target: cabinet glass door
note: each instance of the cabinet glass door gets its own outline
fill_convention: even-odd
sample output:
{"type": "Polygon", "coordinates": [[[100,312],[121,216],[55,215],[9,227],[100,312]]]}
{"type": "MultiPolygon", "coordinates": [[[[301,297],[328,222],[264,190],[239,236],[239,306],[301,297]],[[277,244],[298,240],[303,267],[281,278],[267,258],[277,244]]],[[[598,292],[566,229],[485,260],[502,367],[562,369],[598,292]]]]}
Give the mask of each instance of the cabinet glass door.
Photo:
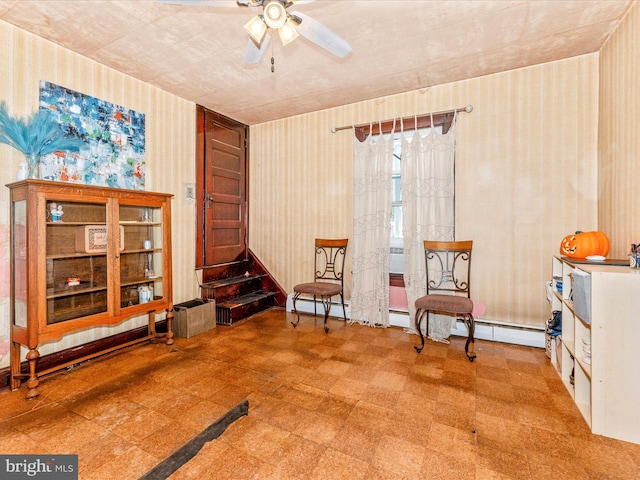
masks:
{"type": "Polygon", "coordinates": [[[100,203],[76,202],[49,200],[46,206],[46,278],[47,324],[53,324],[107,311],[107,271],[107,214],[106,204],[100,203]]]}
{"type": "Polygon", "coordinates": [[[120,204],[119,217],[120,228],[123,232],[123,241],[120,254],[120,307],[124,308],[149,302],[163,297],[163,241],[162,208],[158,206],[145,206],[120,204]]]}
{"type": "Polygon", "coordinates": [[[13,324],[21,327],[26,328],[27,324],[27,281],[28,277],[27,264],[27,209],[26,200],[21,200],[13,202],[12,220],[13,218],[11,248],[13,249],[12,260],[13,258],[11,282],[13,287],[12,294],[12,314],[13,324]]]}

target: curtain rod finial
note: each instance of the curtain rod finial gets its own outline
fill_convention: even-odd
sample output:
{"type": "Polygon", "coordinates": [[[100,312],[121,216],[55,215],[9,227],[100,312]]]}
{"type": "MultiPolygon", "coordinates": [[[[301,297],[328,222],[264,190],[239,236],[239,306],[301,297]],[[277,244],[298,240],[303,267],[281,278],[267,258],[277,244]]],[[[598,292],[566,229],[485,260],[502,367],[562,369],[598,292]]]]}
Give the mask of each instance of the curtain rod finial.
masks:
{"type": "Polygon", "coordinates": [[[335,126],[331,128],[331,132],[334,133],[338,132],[337,131],[335,126]]]}
{"type": "Polygon", "coordinates": [[[473,109],[473,106],[469,104],[465,108],[465,112],[467,113],[471,113],[473,109]]]}

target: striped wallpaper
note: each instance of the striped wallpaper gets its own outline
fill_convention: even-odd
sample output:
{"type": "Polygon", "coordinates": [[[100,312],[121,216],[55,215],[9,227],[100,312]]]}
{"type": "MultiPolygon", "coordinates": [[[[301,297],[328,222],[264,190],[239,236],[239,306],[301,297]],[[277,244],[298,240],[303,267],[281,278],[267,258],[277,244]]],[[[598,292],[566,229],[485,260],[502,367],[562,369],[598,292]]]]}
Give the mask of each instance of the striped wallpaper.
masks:
{"type": "MultiPolygon", "coordinates": [[[[487,306],[483,318],[517,324],[541,326],[550,315],[544,284],[551,276],[551,258],[565,233],[600,228],[612,238],[612,256],[624,256],[630,242],[640,240],[634,227],[640,217],[633,166],[638,148],[637,121],[639,52],[640,14],[635,5],[602,52],[348,105],[251,126],[250,205],[250,246],[286,290],[312,277],[312,247],[314,237],[351,237],[352,137],[349,130],[331,133],[333,127],[474,105],[474,112],[458,114],[456,229],[458,239],[474,239],[473,297],[487,306]]],[[[40,78],[147,114],[147,189],[176,194],[173,204],[174,296],[176,303],[195,297],[198,292],[194,271],[195,205],[184,204],[184,185],[195,181],[195,105],[108,68],[0,21],[0,96],[15,114],[24,115],[36,110],[40,78]]],[[[9,318],[8,189],[0,189],[0,318],[9,318]]],[[[114,329],[97,328],[67,336],[40,349],[44,354],[114,333],[114,329]]],[[[0,184],[14,181],[21,155],[0,144],[0,184]]],[[[7,321],[0,323],[0,344],[9,340],[7,321]]],[[[116,327],[116,331],[129,329],[145,320],[136,318],[116,327]]],[[[8,365],[7,355],[0,359],[0,368],[8,365]]]]}
{"type": "Polygon", "coordinates": [[[636,4],[600,52],[599,67],[600,73],[599,106],[600,114],[598,143],[599,147],[599,185],[598,222],[601,230],[608,234],[612,240],[612,255],[618,258],[625,258],[629,252],[631,243],[640,244],[640,62],[640,7],[636,4]]]}
{"type": "MultiPolygon", "coordinates": [[[[145,114],[146,126],[146,168],[147,190],[166,192],[176,194],[172,203],[173,267],[174,299],[176,303],[194,298],[198,293],[196,277],[194,273],[195,205],[186,205],[183,199],[184,183],[195,182],[195,108],[194,104],[111,69],[19,29],[0,21],[0,100],[6,101],[12,113],[21,116],[29,114],[38,108],[39,81],[43,79],[104,100],[124,106],[145,114]]],[[[3,185],[15,181],[22,154],[0,143],[0,156],[3,166],[0,170],[0,273],[0,345],[9,341],[9,191],[3,185]]],[[[65,336],[61,341],[48,344],[39,349],[42,355],[146,324],[146,316],[126,321],[115,327],[95,328],[65,336]]],[[[9,364],[8,354],[0,359],[0,368],[9,364]]]]}
{"type": "Polygon", "coordinates": [[[550,315],[544,284],[551,276],[551,256],[557,252],[562,236],[578,229],[587,230],[597,228],[597,190],[598,54],[592,54],[560,61],[353,104],[253,126],[251,130],[250,211],[250,245],[287,291],[291,292],[294,284],[312,279],[312,246],[314,237],[352,237],[352,133],[348,130],[331,133],[331,127],[367,122],[473,105],[473,113],[459,113],[457,130],[456,191],[456,238],[474,240],[472,289],[474,298],[486,305],[485,319],[528,325],[541,325],[550,315]]]}

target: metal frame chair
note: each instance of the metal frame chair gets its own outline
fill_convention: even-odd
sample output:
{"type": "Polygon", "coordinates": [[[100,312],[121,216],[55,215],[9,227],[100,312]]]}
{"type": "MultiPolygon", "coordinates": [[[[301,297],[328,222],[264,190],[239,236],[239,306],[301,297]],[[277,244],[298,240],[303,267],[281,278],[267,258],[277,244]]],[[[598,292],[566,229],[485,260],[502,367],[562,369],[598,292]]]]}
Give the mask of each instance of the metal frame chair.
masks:
{"type": "Polygon", "coordinates": [[[319,296],[324,308],[324,331],[328,334],[327,320],[330,310],[332,296],[340,295],[343,311],[343,315],[346,322],[346,311],[344,301],[344,268],[348,239],[315,239],[314,281],[294,286],[293,309],[297,316],[297,322],[290,322],[295,328],[301,319],[295,304],[301,295],[314,296],[314,315],[316,315],[316,301],[319,296]]]}
{"type": "Polygon", "coordinates": [[[465,346],[465,353],[470,361],[476,359],[474,338],[475,322],[473,315],[473,302],[470,297],[470,277],[472,241],[458,241],[448,242],[424,241],[427,291],[426,295],[416,300],[415,327],[421,337],[421,345],[414,347],[419,354],[423,350],[425,342],[421,327],[423,319],[427,319],[426,330],[428,334],[429,312],[435,312],[453,315],[463,320],[468,330],[468,336],[465,346]]]}

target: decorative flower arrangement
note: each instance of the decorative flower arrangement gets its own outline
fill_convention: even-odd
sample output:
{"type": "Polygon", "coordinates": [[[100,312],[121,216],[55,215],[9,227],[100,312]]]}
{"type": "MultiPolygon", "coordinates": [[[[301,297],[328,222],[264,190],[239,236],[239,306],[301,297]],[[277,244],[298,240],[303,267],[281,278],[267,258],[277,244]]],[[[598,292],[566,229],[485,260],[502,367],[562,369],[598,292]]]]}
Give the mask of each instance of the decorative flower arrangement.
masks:
{"type": "Polygon", "coordinates": [[[25,118],[11,116],[8,111],[6,102],[0,100],[0,143],[4,143],[14,148],[24,154],[28,165],[28,178],[39,178],[39,169],[41,156],[58,151],[76,152],[85,144],[81,138],[64,136],[57,121],[51,116],[50,112],[40,110],[25,118]]]}

